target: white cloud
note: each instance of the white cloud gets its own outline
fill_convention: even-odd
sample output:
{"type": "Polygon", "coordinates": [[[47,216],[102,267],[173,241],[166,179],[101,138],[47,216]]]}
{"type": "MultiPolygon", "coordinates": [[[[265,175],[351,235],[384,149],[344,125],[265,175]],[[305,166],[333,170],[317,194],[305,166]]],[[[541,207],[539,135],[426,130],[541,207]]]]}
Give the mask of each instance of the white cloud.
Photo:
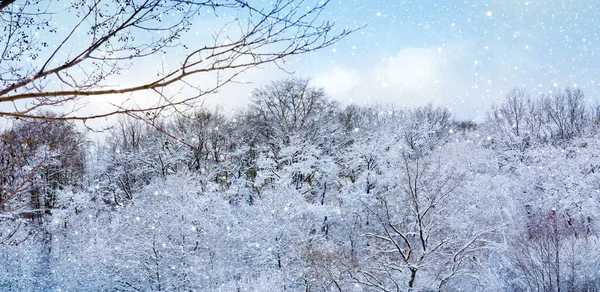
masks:
{"type": "Polygon", "coordinates": [[[322,72],[315,75],[312,79],[315,86],[319,87],[323,87],[329,95],[334,96],[342,96],[350,94],[354,90],[355,90],[360,81],[359,77],[359,73],[351,69],[346,69],[339,66],[335,66],[332,71],[326,72],[322,72]]]}
{"type": "Polygon", "coordinates": [[[445,62],[442,54],[435,49],[427,48],[408,48],[401,51],[394,57],[390,57],[384,65],[371,69],[371,74],[382,74],[381,79],[391,87],[401,92],[413,95],[421,95],[424,93],[430,96],[435,90],[435,85],[442,77],[443,66],[445,62]]]}
{"type": "Polygon", "coordinates": [[[447,48],[441,49],[437,47],[425,48],[407,48],[400,51],[394,56],[388,58],[379,64],[373,64],[367,68],[361,69],[336,66],[332,70],[316,74],[314,81],[315,85],[324,87],[333,98],[346,102],[353,102],[358,103],[369,102],[392,103],[402,105],[420,105],[429,102],[440,102],[443,94],[448,91],[443,87],[452,83],[453,76],[445,69],[461,55],[462,47],[447,48]]]}

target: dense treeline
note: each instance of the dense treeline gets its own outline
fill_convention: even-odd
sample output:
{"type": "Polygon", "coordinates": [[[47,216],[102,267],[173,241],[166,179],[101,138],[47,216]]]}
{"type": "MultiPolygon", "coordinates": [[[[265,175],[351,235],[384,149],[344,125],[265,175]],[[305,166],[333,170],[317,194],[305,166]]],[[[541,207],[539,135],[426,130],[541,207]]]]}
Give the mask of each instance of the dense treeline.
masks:
{"type": "Polygon", "coordinates": [[[597,130],[600,123],[600,107],[591,107],[580,89],[566,89],[533,99],[523,89],[513,89],[502,103],[492,107],[484,123],[455,121],[448,110],[431,105],[413,109],[352,105],[343,107],[303,79],[286,79],[255,90],[248,108],[234,115],[199,107],[191,116],[155,120],[151,124],[124,117],[106,133],[104,140],[93,144],[74,126],[64,121],[18,121],[2,134],[0,153],[0,262],[0,288],[9,291],[64,289],[68,290],[269,291],[456,291],[600,291],[598,212],[600,205],[600,146],[597,130]]]}

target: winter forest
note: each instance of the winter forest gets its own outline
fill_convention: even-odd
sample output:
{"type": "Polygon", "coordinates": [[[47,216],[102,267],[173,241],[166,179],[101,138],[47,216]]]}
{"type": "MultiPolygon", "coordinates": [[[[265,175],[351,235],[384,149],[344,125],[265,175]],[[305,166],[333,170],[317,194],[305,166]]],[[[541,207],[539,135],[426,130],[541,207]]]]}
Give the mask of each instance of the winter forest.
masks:
{"type": "Polygon", "coordinates": [[[545,291],[600,291],[600,73],[597,1],[469,1],[171,0],[0,0],[0,291],[545,291]]]}
{"type": "Polygon", "coordinates": [[[600,183],[599,136],[600,109],[587,103],[582,90],[567,89],[539,97],[530,97],[526,91],[514,88],[502,103],[490,108],[488,118],[482,123],[456,121],[447,109],[431,105],[415,108],[397,108],[380,105],[342,107],[304,79],[283,79],[254,90],[250,107],[231,116],[216,109],[197,108],[191,118],[162,119],[160,127],[178,139],[171,138],[134,119],[123,118],[99,142],[92,142],[71,123],[63,121],[19,121],[2,134],[1,160],[2,210],[21,211],[19,216],[3,216],[0,277],[2,290],[13,291],[61,289],[65,290],[214,291],[478,291],[598,291],[600,287],[598,225],[600,183]]]}

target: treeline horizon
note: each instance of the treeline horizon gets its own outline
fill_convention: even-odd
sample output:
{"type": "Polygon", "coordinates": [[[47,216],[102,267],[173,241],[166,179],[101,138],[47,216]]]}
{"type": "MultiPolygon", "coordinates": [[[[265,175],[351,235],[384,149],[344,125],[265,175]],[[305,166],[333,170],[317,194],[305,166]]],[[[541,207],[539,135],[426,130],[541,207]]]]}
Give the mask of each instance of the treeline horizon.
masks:
{"type": "Polygon", "coordinates": [[[0,134],[0,262],[0,289],[9,291],[36,290],[238,291],[246,289],[260,291],[456,291],[600,291],[598,212],[600,205],[600,104],[589,104],[582,90],[567,88],[532,98],[525,89],[511,89],[502,103],[491,106],[484,122],[455,120],[447,108],[430,105],[412,108],[396,108],[379,105],[341,105],[328,97],[324,89],[311,86],[307,79],[281,79],[254,90],[248,107],[229,116],[218,109],[199,108],[189,114],[163,118],[147,113],[143,120],[123,117],[94,144],[73,123],[52,118],[58,114],[44,113],[46,120],[19,120],[0,134]]]}

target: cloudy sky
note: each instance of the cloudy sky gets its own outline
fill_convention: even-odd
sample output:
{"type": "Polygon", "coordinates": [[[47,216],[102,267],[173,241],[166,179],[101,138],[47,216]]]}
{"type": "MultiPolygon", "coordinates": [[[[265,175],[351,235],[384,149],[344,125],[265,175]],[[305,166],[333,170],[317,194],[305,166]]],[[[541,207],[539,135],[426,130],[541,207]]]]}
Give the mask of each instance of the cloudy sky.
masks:
{"type": "MultiPolygon", "coordinates": [[[[365,28],[346,38],[333,47],[291,60],[285,67],[300,76],[312,78],[313,84],[325,87],[332,97],[343,102],[368,103],[377,102],[411,106],[432,102],[450,107],[460,119],[481,119],[492,103],[500,101],[508,90],[514,87],[526,87],[533,96],[566,87],[581,87],[589,99],[596,100],[600,93],[600,59],[597,55],[599,42],[598,35],[600,7],[597,0],[547,1],[510,0],[502,1],[455,1],[340,0],[329,3],[327,16],[341,28],[367,24],[365,28]]],[[[285,73],[268,69],[247,78],[257,86],[272,78],[286,77],[285,73]]],[[[243,104],[243,95],[227,96],[227,91],[218,96],[209,98],[209,103],[218,102],[231,106],[243,104]]]]}
{"type": "MultiPolygon", "coordinates": [[[[333,21],[338,29],[364,27],[333,46],[316,52],[287,59],[283,67],[298,77],[311,78],[313,85],[324,87],[331,97],[345,104],[381,103],[402,106],[422,105],[430,102],[451,108],[459,119],[482,120],[491,105],[502,100],[506,92],[515,87],[524,87],[534,96],[567,87],[582,88],[593,105],[600,96],[600,61],[599,54],[600,0],[555,0],[533,1],[527,0],[445,1],[423,0],[406,1],[392,0],[338,0],[329,2],[322,19],[333,21]]],[[[207,105],[219,104],[228,109],[235,110],[246,106],[252,89],[290,75],[272,65],[261,69],[252,70],[241,77],[244,85],[232,84],[217,94],[206,97],[207,105]]],[[[118,87],[142,82],[147,77],[155,78],[158,70],[166,63],[177,67],[185,56],[185,49],[145,60],[135,65],[127,76],[116,76],[112,81],[118,87]]],[[[215,18],[214,11],[207,9],[181,41],[192,47],[201,47],[211,42],[211,36],[221,29],[224,23],[236,17],[222,12],[215,18]]],[[[108,96],[92,100],[81,114],[86,114],[109,108],[108,102],[118,102],[121,96],[108,96]]],[[[76,18],[53,18],[61,34],[69,34],[76,18]]],[[[89,46],[88,36],[83,29],[75,42],[66,44],[75,48],[89,46]]],[[[55,44],[56,35],[39,35],[45,41],[55,44]]],[[[252,0],[268,4],[270,0],[252,0]]],[[[54,1],[57,6],[69,3],[54,1]]],[[[143,103],[143,95],[136,100],[143,103]]],[[[193,82],[204,82],[200,77],[193,82]]]]}

